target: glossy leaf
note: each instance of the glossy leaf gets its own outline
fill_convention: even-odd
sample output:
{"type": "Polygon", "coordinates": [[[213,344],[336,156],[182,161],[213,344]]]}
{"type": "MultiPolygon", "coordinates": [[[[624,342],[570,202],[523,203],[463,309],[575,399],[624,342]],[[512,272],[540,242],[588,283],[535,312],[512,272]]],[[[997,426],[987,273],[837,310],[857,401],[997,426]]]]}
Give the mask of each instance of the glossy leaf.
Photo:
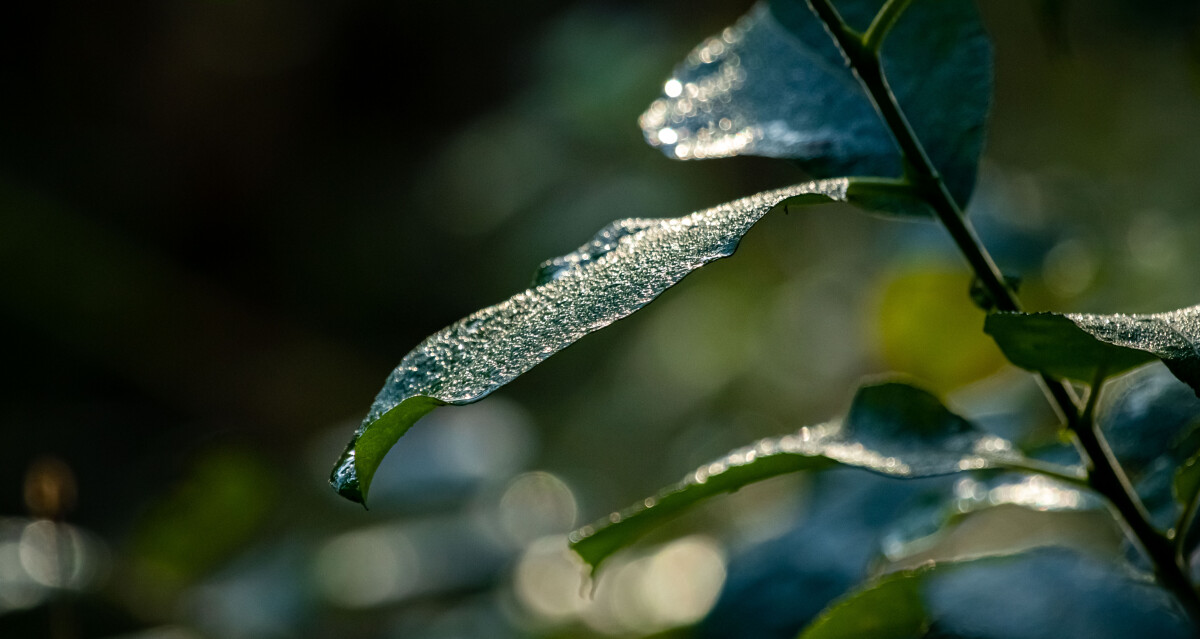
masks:
{"type": "Polygon", "coordinates": [[[855,637],[860,639],[940,637],[969,637],[973,639],[1056,639],[1064,637],[1119,638],[1138,636],[1182,639],[1192,635],[1188,624],[1174,612],[1169,594],[1155,586],[1147,575],[1137,575],[1131,567],[1101,560],[1058,548],[1045,548],[1018,555],[939,563],[888,575],[833,604],[810,628],[800,635],[801,639],[825,639],[835,637],[855,637]],[[884,609],[898,616],[895,627],[875,621],[884,609]]]}
{"type": "Polygon", "coordinates": [[[845,200],[849,181],[843,179],[812,182],[762,193],[679,218],[627,220],[605,227],[594,240],[572,253],[543,264],[536,276],[537,286],[473,314],[432,335],[405,356],[389,378],[331,474],[330,483],[343,497],[365,504],[371,480],[386,453],[415,421],[439,405],[475,402],[582,337],[636,311],[692,271],[709,262],[732,254],[744,234],[767,212],[781,203],[802,204],[845,200]]]}
{"type": "MultiPolygon", "coordinates": [[[[697,46],[664,84],[664,94],[639,118],[646,140],[672,158],[691,159],[753,155],[792,159],[813,176],[901,176],[902,169],[895,143],[822,23],[803,0],[776,0],[759,4],[735,24],[697,46]]],[[[958,203],[965,205],[973,188],[992,91],[992,50],[973,3],[916,0],[896,25],[882,48],[884,67],[894,93],[958,203]]],[[[836,6],[851,25],[864,30],[881,5],[882,0],[841,0],[836,6]]],[[[883,199],[876,208],[907,214],[928,215],[927,207],[883,199]]]]}
{"type": "Polygon", "coordinates": [[[805,511],[791,530],[734,554],[729,562],[725,587],[713,608],[697,630],[697,638],[752,637],[756,639],[792,639],[833,601],[861,584],[879,560],[878,549],[891,527],[924,501],[924,495],[937,488],[946,488],[952,481],[953,475],[901,481],[873,473],[858,472],[846,467],[813,474],[807,483],[805,511]]]}
{"type": "Polygon", "coordinates": [[[1077,485],[1056,480],[1042,475],[1019,473],[1005,473],[987,478],[961,477],[954,483],[951,494],[929,495],[929,501],[922,507],[912,509],[892,526],[881,542],[883,553],[890,560],[897,561],[928,549],[972,516],[997,507],[1014,506],[1037,512],[1062,512],[1099,511],[1105,509],[1105,502],[1096,494],[1082,489],[1077,485]]]}
{"type": "Polygon", "coordinates": [[[890,382],[860,388],[844,421],[803,428],[797,433],[763,440],[703,466],[649,499],[571,534],[573,549],[594,569],[607,557],[702,499],[738,489],[748,484],[785,473],[844,465],[894,477],[913,478],[943,475],[969,470],[1004,467],[1026,467],[1034,462],[1023,457],[1006,440],[987,434],[945,408],[932,394],[907,384],[890,382]]]}
{"type": "Polygon", "coordinates": [[[1173,488],[1176,472],[1200,446],[1200,401],[1191,388],[1177,379],[1164,366],[1149,366],[1107,383],[1098,410],[1098,423],[1119,462],[1152,516],[1152,521],[1164,530],[1174,524],[1180,511],[1173,488]]]}
{"type": "Polygon", "coordinates": [[[1018,366],[1057,378],[1064,378],[1087,383],[1092,382],[1099,368],[1110,376],[1160,358],[1174,374],[1200,395],[1200,305],[1171,312],[1139,315],[1110,315],[1042,313],[1033,314],[999,313],[988,316],[984,330],[992,335],[1008,359],[1018,366]]]}

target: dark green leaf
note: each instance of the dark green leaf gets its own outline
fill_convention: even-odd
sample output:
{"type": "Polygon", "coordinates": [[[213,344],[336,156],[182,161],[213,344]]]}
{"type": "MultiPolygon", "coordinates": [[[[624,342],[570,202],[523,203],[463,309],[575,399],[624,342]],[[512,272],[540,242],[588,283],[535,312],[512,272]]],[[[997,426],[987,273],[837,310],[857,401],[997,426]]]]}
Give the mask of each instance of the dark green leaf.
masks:
{"type": "Polygon", "coordinates": [[[1191,388],[1173,376],[1162,366],[1148,366],[1106,384],[1098,409],[1098,424],[1109,443],[1115,456],[1152,516],[1152,522],[1164,530],[1174,524],[1180,511],[1173,488],[1176,470],[1200,448],[1200,400],[1191,388]]]}
{"type": "Polygon", "coordinates": [[[909,571],[899,571],[876,580],[872,585],[834,603],[827,609],[800,635],[800,639],[917,639],[925,636],[930,620],[920,593],[920,585],[923,574],[933,568],[925,567],[909,571]]]}
{"type": "Polygon", "coordinates": [[[859,468],[894,477],[912,478],[951,474],[967,470],[1004,467],[1026,468],[1035,463],[1021,456],[1006,440],[987,434],[945,408],[932,394],[906,384],[893,382],[863,387],[856,395],[846,420],[802,429],[794,434],[763,440],[703,466],[655,496],[571,534],[573,549],[594,569],[608,556],[699,501],[780,474],[839,465],[859,468]]]}
{"type": "Polygon", "coordinates": [[[934,214],[928,203],[911,184],[904,181],[890,178],[854,178],[847,192],[847,202],[867,211],[902,216],[933,216],[934,214]]]}
{"type": "Polygon", "coordinates": [[[1131,637],[1181,638],[1193,636],[1185,620],[1175,614],[1168,594],[1153,584],[1148,575],[1137,575],[1132,567],[1103,561],[1063,549],[1045,548],[1018,555],[939,563],[885,576],[834,603],[800,638],[854,637],[859,639],[940,637],[969,637],[973,639],[1059,639],[1063,637],[1087,637],[1091,639],[1113,639],[1131,637]],[[883,624],[882,611],[894,615],[895,625],[883,624]]]}
{"type": "Polygon", "coordinates": [[[1035,314],[999,313],[988,316],[984,330],[992,335],[1009,360],[1020,367],[1043,373],[1055,378],[1064,378],[1087,383],[1093,381],[1098,369],[1112,375],[1160,358],[1174,374],[1200,395],[1200,305],[1171,312],[1141,315],[1107,315],[1040,313],[1035,314]]]}
{"type": "MultiPolygon", "coordinates": [[[[639,119],[647,140],[671,157],[686,159],[755,155],[792,159],[813,176],[901,176],[902,168],[895,144],[828,33],[804,0],[776,0],[758,5],[738,22],[695,48],[664,85],[664,93],[639,119]]],[[[964,206],[972,191],[991,98],[992,51],[973,2],[916,0],[897,23],[884,45],[883,60],[890,85],[954,197],[964,206]]],[[[883,0],[841,0],[836,6],[853,26],[865,29],[883,0]]],[[[926,216],[927,207],[879,200],[881,211],[926,216]]]]}
{"type": "Polygon", "coordinates": [[[345,498],[365,503],[371,481],[385,454],[416,420],[441,404],[465,404],[477,401],[582,337],[636,311],[692,271],[709,262],[732,254],[744,234],[767,212],[781,203],[802,204],[845,200],[848,179],[812,182],[762,193],[680,218],[618,221],[575,252],[545,263],[536,277],[540,284],[496,305],[477,312],[432,335],[403,358],[386,383],[331,474],[330,483],[345,498]]]}

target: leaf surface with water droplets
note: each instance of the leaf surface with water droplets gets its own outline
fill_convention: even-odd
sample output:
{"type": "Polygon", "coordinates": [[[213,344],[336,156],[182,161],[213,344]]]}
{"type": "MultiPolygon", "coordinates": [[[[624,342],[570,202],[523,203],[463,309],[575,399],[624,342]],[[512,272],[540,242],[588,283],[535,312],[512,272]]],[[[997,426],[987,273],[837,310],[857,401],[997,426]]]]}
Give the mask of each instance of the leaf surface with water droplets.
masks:
{"type": "MultiPolygon", "coordinates": [[[[735,24],[697,46],[664,85],[664,94],[639,118],[646,140],[672,158],[691,159],[753,155],[791,159],[813,176],[901,176],[901,161],[894,142],[823,24],[803,0],[775,0],[759,4],[735,24]]],[[[917,0],[908,8],[885,41],[881,56],[890,86],[956,200],[964,207],[973,188],[992,92],[992,50],[973,3],[917,0]]],[[[864,30],[881,5],[883,0],[840,0],[836,6],[850,25],[864,30]]],[[[910,215],[928,215],[928,207],[883,198],[876,201],[879,210],[910,215]]]]}
{"type": "MultiPolygon", "coordinates": [[[[1029,468],[1037,465],[1013,449],[1008,441],[988,434],[947,409],[937,398],[925,391],[903,383],[889,382],[860,388],[844,421],[803,428],[796,433],[762,440],[705,465],[650,498],[571,534],[572,547],[594,570],[605,558],[699,501],[718,494],[734,491],[748,484],[786,473],[844,465],[898,478],[918,478],[991,468],[1029,468]]],[[[1055,470],[1070,475],[1069,469],[1055,470]]]]}
{"type": "Polygon", "coordinates": [[[1043,373],[1055,378],[1064,378],[1086,383],[1092,382],[1098,370],[1113,375],[1157,359],[1162,360],[1171,372],[1200,396],[1200,305],[1163,313],[1135,315],[1062,314],[1056,313],[998,313],[990,315],[985,324],[985,331],[993,336],[1009,361],[1025,369],[1043,373]]]}
{"type": "Polygon", "coordinates": [[[765,192],[679,218],[624,220],[608,226],[577,251],[544,263],[535,277],[536,286],[465,318],[432,335],[405,356],[388,379],[330,476],[330,484],[344,497],[365,504],[371,481],[384,456],[415,421],[441,404],[467,404],[479,400],[587,334],[635,312],[692,271],[709,262],[732,254],[744,234],[768,211],[781,204],[821,203],[845,200],[850,180],[838,179],[812,182],[765,192]]]}

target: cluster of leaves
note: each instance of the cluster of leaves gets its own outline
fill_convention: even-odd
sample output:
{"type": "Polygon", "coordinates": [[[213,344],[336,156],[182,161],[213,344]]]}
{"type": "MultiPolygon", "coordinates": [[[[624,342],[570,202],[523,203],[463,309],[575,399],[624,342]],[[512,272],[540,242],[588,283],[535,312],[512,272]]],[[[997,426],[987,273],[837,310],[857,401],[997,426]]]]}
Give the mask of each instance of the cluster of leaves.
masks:
{"type": "MultiPolygon", "coordinates": [[[[688,159],[753,154],[789,159],[817,180],[758,194],[678,218],[615,221],[574,252],[547,261],[535,271],[533,287],[456,322],[417,345],[393,372],[335,468],[330,482],[341,495],[365,504],[373,475],[388,451],[418,419],[441,405],[474,403],[576,340],[642,308],[693,270],[733,253],[743,235],[770,210],[834,201],[887,215],[921,219],[931,214],[885,124],[819,14],[801,0],[771,0],[692,52],[640,120],[648,142],[672,157],[688,159]]],[[[697,502],[780,474],[852,467],[891,478],[912,479],[970,473],[990,498],[968,507],[938,508],[934,529],[947,527],[972,508],[1007,504],[1035,508],[1094,509],[1102,502],[1090,493],[1089,474],[1069,447],[1037,452],[994,435],[950,410],[931,394],[906,382],[890,381],[861,387],[844,418],[752,444],[701,467],[657,494],[571,534],[572,548],[594,569],[616,552],[697,502]],[[1049,502],[1004,487],[1027,486],[1033,480],[1058,492],[1049,502]]],[[[941,563],[878,577],[826,609],[804,637],[989,636],[985,621],[958,614],[972,601],[1024,575],[1083,574],[1070,589],[1076,615],[1018,636],[1091,633],[1112,605],[1135,612],[1103,627],[1113,637],[1152,627],[1154,636],[1181,636],[1187,632],[1169,613],[1164,593],[1146,584],[1139,569],[1058,552],[1040,551],[1015,557],[941,563]]],[[[879,58],[894,95],[955,201],[966,204],[972,191],[991,98],[991,48],[971,2],[843,0],[835,4],[849,27],[860,32],[863,49],[879,58]]],[[[1200,306],[1150,316],[991,312],[984,327],[1012,363],[1051,379],[1089,385],[1093,400],[1107,378],[1157,360],[1200,395],[1200,306]]],[[[1161,529],[1172,529],[1179,556],[1189,557],[1196,541],[1187,532],[1200,490],[1196,405],[1175,395],[1155,405],[1182,406],[1164,426],[1162,414],[1123,408],[1121,397],[1085,415],[1098,414],[1116,452],[1161,529]],[[1135,429],[1153,421],[1163,437],[1145,437],[1135,429]]],[[[1040,623],[1054,616],[1042,609],[1040,623]]]]}

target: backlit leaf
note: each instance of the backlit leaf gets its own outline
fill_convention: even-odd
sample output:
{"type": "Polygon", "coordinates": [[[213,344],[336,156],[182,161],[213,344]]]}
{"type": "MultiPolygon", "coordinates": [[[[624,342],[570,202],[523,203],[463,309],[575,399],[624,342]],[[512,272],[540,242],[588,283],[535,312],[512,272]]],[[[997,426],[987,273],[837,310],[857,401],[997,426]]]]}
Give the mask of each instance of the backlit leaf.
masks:
{"type": "MultiPolygon", "coordinates": [[[[698,45],[665,83],[663,93],[639,119],[647,141],[672,158],[691,159],[753,155],[791,159],[816,178],[850,175],[900,177],[901,165],[896,145],[828,33],[804,0],[775,0],[758,4],[737,23],[698,45]]],[[[965,206],[973,187],[992,91],[992,51],[973,2],[915,0],[896,25],[883,46],[883,63],[892,89],[955,198],[965,206]]],[[[882,0],[841,0],[836,7],[853,27],[864,29],[882,4],[882,0]]],[[[927,207],[883,200],[875,208],[895,213],[927,215],[927,207]]]]}
{"type": "Polygon", "coordinates": [[[1174,374],[1200,395],[1200,305],[1165,313],[1134,315],[1117,314],[1111,315],[1040,313],[1035,314],[999,313],[988,316],[984,330],[992,335],[1008,359],[1018,366],[1054,377],[1090,383],[1101,368],[1106,375],[1112,375],[1160,358],[1174,374]]]}
{"type": "Polygon", "coordinates": [[[426,339],[402,359],[387,381],[331,474],[330,483],[345,498],[365,503],[371,480],[387,452],[415,421],[441,404],[466,404],[477,401],[585,335],[633,313],[700,266],[733,253],[743,235],[767,212],[781,203],[802,204],[846,200],[848,179],[812,182],[765,192],[679,218],[628,220],[613,223],[577,251],[544,263],[535,277],[537,286],[464,318],[426,339]]]}
{"type": "Polygon", "coordinates": [[[988,468],[1028,468],[1033,463],[1014,450],[1009,442],[981,431],[966,420],[946,409],[932,394],[903,383],[892,382],[863,387],[857,394],[845,420],[801,429],[797,433],[762,440],[705,465],[654,496],[571,534],[573,549],[594,569],[608,556],[699,501],[779,474],[844,465],[898,478],[920,478],[988,468]]]}

